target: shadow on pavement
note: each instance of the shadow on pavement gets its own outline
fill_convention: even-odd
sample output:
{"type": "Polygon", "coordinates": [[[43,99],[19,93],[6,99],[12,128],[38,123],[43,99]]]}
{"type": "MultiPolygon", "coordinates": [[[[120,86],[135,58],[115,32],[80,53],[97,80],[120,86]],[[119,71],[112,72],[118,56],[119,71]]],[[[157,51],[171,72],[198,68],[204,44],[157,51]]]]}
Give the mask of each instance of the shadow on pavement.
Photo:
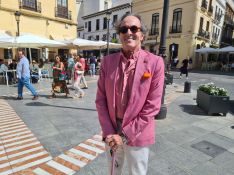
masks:
{"type": "Polygon", "coordinates": [[[61,108],[76,109],[81,110],[92,111],[96,111],[96,109],[91,109],[83,108],[71,107],[65,106],[53,105],[40,102],[29,102],[31,103],[26,103],[26,106],[48,106],[61,108]]]}
{"type": "Polygon", "coordinates": [[[229,112],[234,115],[234,100],[230,100],[230,105],[229,112]]]}

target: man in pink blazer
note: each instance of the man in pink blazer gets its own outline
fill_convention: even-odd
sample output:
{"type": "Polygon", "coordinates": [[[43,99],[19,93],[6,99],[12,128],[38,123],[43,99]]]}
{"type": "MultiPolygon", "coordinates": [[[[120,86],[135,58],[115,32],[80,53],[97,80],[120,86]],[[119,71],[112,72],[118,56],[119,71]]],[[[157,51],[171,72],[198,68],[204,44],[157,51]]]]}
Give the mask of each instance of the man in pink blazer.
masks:
{"type": "Polygon", "coordinates": [[[140,16],[131,14],[126,14],[121,19],[116,28],[117,32],[119,35],[123,48],[121,52],[109,55],[103,58],[101,66],[96,99],[96,106],[103,135],[103,139],[111,151],[115,156],[115,173],[121,175],[124,159],[126,158],[129,170],[129,174],[134,175],[144,175],[147,173],[149,152],[149,146],[155,143],[155,125],[154,116],[159,112],[161,104],[161,99],[163,91],[164,79],[164,63],[162,58],[141,49],[141,44],[143,40],[146,29],[142,23],[140,16]]]}

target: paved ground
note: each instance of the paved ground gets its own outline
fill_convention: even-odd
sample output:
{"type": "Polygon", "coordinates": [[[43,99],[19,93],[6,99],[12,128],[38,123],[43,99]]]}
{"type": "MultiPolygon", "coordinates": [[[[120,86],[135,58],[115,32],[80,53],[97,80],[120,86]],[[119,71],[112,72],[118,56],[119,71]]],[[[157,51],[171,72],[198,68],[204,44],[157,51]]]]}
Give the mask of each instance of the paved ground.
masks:
{"type": "MultiPolygon", "coordinates": [[[[14,101],[12,96],[16,96],[16,87],[12,86],[8,87],[4,85],[0,85],[1,104],[0,111],[0,127],[1,149],[5,154],[5,162],[2,162],[0,153],[0,174],[7,174],[6,165],[10,166],[12,171],[18,174],[72,174],[74,173],[84,175],[100,175],[107,174],[107,169],[104,151],[104,146],[100,139],[100,128],[98,124],[97,115],[94,103],[96,88],[96,79],[88,78],[89,86],[84,99],[65,98],[61,93],[57,99],[50,99],[46,98],[50,95],[50,83],[47,79],[35,86],[40,92],[40,97],[38,101],[31,101],[31,94],[25,94],[23,101],[14,101]],[[8,139],[15,139],[17,143],[12,144],[17,152],[10,153],[16,158],[18,153],[22,156],[17,159],[9,160],[9,151],[5,146],[3,135],[8,139]],[[20,150],[19,145],[26,147],[25,142],[28,144],[35,144],[39,141],[43,146],[42,150],[36,152],[29,146],[27,150],[20,150]],[[48,161],[39,165],[38,157],[45,155],[44,154],[48,155],[48,161]],[[28,143],[27,134],[31,134],[30,131],[34,134],[30,143],[28,143]],[[22,171],[23,167],[27,170],[22,171]],[[7,130],[2,130],[6,128],[10,128],[7,130]],[[32,152],[37,155],[31,155],[32,152]]],[[[203,82],[214,80],[230,89],[232,99],[234,99],[233,90],[229,84],[233,82],[233,77],[229,75],[222,75],[217,78],[216,74],[200,72],[191,73],[189,79],[192,83],[192,93],[183,93],[183,87],[184,79],[177,79],[178,72],[172,72],[175,76],[175,84],[167,86],[166,93],[166,101],[168,108],[168,114],[166,120],[156,121],[157,128],[156,133],[157,143],[151,147],[149,174],[156,175],[229,175],[234,174],[234,129],[230,129],[234,124],[234,118],[231,110],[226,117],[216,116],[208,116],[200,109],[196,105],[194,98],[196,98],[196,87],[203,82]]]]}

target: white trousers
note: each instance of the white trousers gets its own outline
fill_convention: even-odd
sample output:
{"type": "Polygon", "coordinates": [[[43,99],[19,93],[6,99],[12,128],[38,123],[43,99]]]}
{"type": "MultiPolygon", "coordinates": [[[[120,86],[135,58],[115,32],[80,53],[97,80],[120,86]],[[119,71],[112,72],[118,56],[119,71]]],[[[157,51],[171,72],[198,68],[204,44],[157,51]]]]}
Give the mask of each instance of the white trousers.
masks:
{"type": "MultiPolygon", "coordinates": [[[[122,172],[125,158],[127,162],[128,172],[129,170],[129,175],[146,175],[147,173],[148,165],[149,151],[149,147],[134,147],[126,145],[121,146],[123,147],[117,149],[117,151],[113,154],[115,154],[115,158],[114,175],[124,175],[127,173],[122,172]]],[[[111,175],[112,157],[110,153],[110,150],[108,150],[106,154],[107,154],[109,167],[109,174],[111,175]]]]}
{"type": "Polygon", "coordinates": [[[83,95],[84,93],[84,92],[80,87],[80,76],[79,74],[77,78],[74,82],[75,94],[76,95],[83,95]]]}
{"type": "Polygon", "coordinates": [[[81,74],[80,83],[83,83],[85,87],[88,87],[84,74],[84,73],[81,74]]]}

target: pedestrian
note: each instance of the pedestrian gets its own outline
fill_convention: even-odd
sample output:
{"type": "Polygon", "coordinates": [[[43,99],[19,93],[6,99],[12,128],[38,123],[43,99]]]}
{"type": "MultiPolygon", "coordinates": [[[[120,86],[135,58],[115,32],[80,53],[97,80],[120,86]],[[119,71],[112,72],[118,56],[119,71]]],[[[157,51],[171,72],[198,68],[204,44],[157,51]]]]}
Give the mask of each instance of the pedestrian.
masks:
{"type": "Polygon", "coordinates": [[[188,58],[185,58],[182,62],[182,67],[180,69],[180,80],[182,78],[182,74],[186,74],[186,79],[188,79],[188,65],[189,61],[188,58]]]}
{"type": "Polygon", "coordinates": [[[18,97],[15,99],[20,100],[24,99],[23,98],[23,87],[26,86],[26,88],[30,90],[33,96],[32,100],[37,100],[38,98],[38,94],[33,86],[31,85],[30,80],[30,68],[28,59],[26,58],[23,50],[19,50],[18,53],[19,58],[20,60],[18,64],[17,65],[17,70],[16,68],[18,80],[18,97]]]}
{"type": "Polygon", "coordinates": [[[149,146],[155,143],[155,125],[154,116],[158,114],[161,104],[161,100],[163,92],[164,78],[164,62],[162,58],[147,51],[141,49],[141,44],[146,33],[146,29],[142,21],[140,16],[132,14],[125,14],[116,27],[116,30],[119,35],[120,40],[122,44],[122,49],[120,52],[105,56],[102,60],[96,98],[96,106],[102,131],[103,138],[110,152],[106,152],[109,160],[112,160],[112,165],[110,168],[112,174],[118,175],[122,174],[122,170],[125,158],[127,160],[128,166],[129,174],[134,175],[146,175],[147,173],[149,152],[149,146]]]}
{"type": "Polygon", "coordinates": [[[73,89],[74,85],[74,75],[73,77],[74,73],[74,70],[75,60],[74,60],[76,56],[76,54],[70,54],[70,55],[67,61],[67,71],[68,79],[68,83],[69,85],[69,80],[71,80],[72,81],[71,86],[73,89]]]}
{"type": "Polygon", "coordinates": [[[88,89],[88,87],[84,74],[86,69],[86,65],[85,60],[80,54],[79,56],[80,60],[78,61],[81,63],[82,67],[81,75],[79,76],[81,76],[80,79],[80,83],[81,83],[85,86],[81,89],[88,89]]]}
{"type": "Polygon", "coordinates": [[[82,64],[80,62],[80,58],[78,55],[76,58],[76,62],[74,68],[74,85],[75,93],[74,97],[76,97],[83,98],[85,94],[83,90],[80,87],[80,85],[81,77],[84,71],[82,64]]]}
{"type": "Polygon", "coordinates": [[[89,59],[90,67],[90,72],[92,77],[95,77],[96,73],[95,68],[96,70],[96,56],[92,55],[94,54],[92,52],[91,55],[89,59]]]}

